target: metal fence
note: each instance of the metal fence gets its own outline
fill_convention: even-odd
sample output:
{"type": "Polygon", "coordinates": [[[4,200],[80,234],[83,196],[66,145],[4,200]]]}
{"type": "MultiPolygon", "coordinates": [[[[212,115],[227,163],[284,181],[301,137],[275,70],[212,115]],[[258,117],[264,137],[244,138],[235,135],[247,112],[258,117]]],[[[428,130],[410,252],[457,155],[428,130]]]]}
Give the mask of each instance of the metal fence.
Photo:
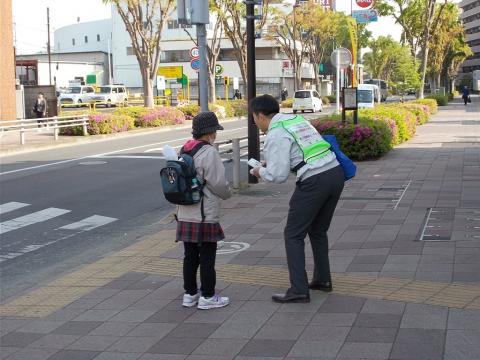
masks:
{"type": "Polygon", "coordinates": [[[20,137],[20,144],[25,146],[26,140],[26,133],[37,131],[43,127],[49,130],[53,130],[54,139],[58,141],[59,133],[59,129],[67,127],[78,126],[82,126],[83,135],[88,135],[87,125],[88,125],[88,115],[74,115],[72,116],[65,116],[45,118],[35,119],[24,119],[9,121],[4,121],[1,123],[0,130],[1,134],[9,132],[18,132],[20,137]]]}

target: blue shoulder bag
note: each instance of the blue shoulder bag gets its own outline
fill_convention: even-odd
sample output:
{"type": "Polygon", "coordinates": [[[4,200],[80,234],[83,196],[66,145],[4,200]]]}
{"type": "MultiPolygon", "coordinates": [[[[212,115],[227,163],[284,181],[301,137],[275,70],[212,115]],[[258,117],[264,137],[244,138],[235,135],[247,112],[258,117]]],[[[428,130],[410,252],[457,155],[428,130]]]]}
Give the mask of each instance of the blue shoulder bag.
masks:
{"type": "Polygon", "coordinates": [[[356,166],[351,159],[346,156],[340,149],[339,145],[336,139],[335,135],[321,135],[324,140],[328,142],[331,146],[331,150],[335,153],[336,157],[342,168],[344,172],[345,179],[346,181],[352,178],[356,175],[356,171],[357,167],[356,166]]]}

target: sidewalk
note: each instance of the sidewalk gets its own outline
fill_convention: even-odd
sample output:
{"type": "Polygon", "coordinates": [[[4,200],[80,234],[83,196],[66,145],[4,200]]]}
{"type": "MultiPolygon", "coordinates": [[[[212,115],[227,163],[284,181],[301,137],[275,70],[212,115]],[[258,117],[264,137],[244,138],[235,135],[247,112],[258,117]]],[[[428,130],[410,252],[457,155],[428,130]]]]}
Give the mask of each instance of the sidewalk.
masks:
{"type": "MultiPolygon", "coordinates": [[[[222,221],[228,241],[217,257],[218,290],[231,298],[231,305],[222,309],[205,311],[181,308],[182,285],[181,272],[182,248],[173,241],[175,224],[165,221],[164,230],[119,252],[111,254],[92,264],[88,264],[1,305],[0,360],[85,360],[236,359],[240,360],[317,359],[480,360],[480,100],[475,96],[467,109],[457,101],[444,108],[427,124],[419,128],[416,137],[379,160],[360,163],[357,177],[348,183],[339,204],[329,233],[331,266],[334,273],[334,293],[311,292],[311,303],[279,305],[270,301],[272,293],[285,291],[288,283],[283,237],[288,201],[294,186],[293,179],[282,185],[259,184],[244,191],[225,202],[222,221]]],[[[307,240],[307,263],[311,271],[312,257],[307,240]]]]}

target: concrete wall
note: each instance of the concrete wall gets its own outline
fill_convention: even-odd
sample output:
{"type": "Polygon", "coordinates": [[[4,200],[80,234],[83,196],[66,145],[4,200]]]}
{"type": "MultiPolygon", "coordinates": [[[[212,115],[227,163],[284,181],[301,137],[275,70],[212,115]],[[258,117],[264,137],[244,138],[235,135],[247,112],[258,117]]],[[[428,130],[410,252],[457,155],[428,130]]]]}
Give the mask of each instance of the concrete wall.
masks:
{"type": "Polygon", "coordinates": [[[12,5],[11,0],[1,0],[0,3],[0,85],[0,121],[15,120],[16,118],[16,109],[15,104],[16,100],[15,85],[15,64],[13,42],[12,15],[12,5]]]}
{"type": "Polygon", "coordinates": [[[108,40],[111,36],[111,27],[112,23],[111,19],[110,19],[79,23],[61,27],[54,32],[54,52],[82,52],[99,51],[108,52],[108,40]],[[85,37],[88,37],[88,43],[85,42],[85,37]],[[75,46],[72,42],[73,38],[75,41],[75,46]],[[99,35],[99,41],[97,38],[99,35]]]}

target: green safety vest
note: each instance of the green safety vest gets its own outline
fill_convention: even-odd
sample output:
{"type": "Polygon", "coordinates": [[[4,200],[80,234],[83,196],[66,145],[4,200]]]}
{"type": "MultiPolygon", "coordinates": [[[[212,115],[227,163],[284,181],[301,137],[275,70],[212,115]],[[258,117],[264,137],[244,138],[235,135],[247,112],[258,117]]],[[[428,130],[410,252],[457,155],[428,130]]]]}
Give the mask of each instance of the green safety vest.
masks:
{"type": "Polygon", "coordinates": [[[316,129],[306,120],[301,116],[296,115],[294,118],[277,122],[271,125],[270,130],[281,128],[285,129],[294,139],[303,153],[304,160],[293,169],[296,173],[304,164],[313,164],[322,158],[330,154],[331,154],[329,143],[323,139],[316,129]]]}

